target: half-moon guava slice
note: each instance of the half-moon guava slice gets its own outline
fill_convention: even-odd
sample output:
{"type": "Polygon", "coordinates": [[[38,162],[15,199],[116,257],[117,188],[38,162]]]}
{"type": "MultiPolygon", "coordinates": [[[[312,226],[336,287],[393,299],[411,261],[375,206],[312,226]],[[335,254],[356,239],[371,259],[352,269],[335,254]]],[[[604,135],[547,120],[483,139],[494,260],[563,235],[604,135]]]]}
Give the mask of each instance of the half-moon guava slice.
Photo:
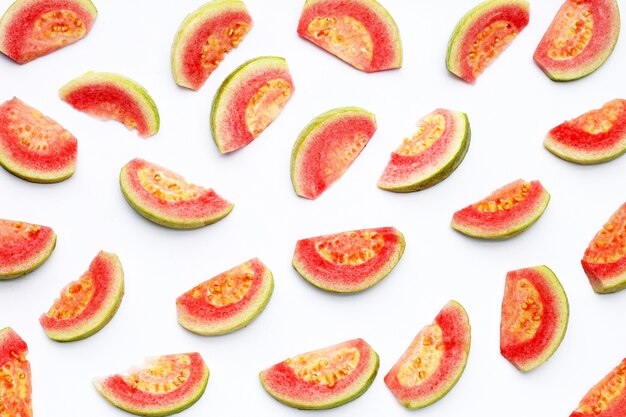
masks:
{"type": "Polygon", "coordinates": [[[152,98],[144,88],[134,81],[118,74],[90,71],[67,83],[59,89],[59,97],[77,110],[84,112],[96,118],[104,120],[115,120],[123,124],[129,129],[137,130],[139,136],[146,138],[158,133],[160,121],[158,110],[152,98]]]}
{"type": "Polygon", "coordinates": [[[580,402],[579,406],[569,417],[583,417],[587,416],[600,417],[619,417],[623,416],[626,409],[626,357],[620,363],[599,382],[590,389],[580,402]]]}
{"type": "Polygon", "coordinates": [[[331,346],[295,356],[276,364],[260,373],[260,380],[265,390],[278,401],[289,406],[300,409],[325,409],[334,408],[356,399],[366,392],[375,378],[379,367],[379,358],[376,352],[362,339],[354,339],[331,346]]]}
{"type": "Polygon", "coordinates": [[[449,301],[439,313],[432,324],[423,327],[413,340],[408,348],[384,378],[385,383],[397,399],[407,408],[421,408],[429,405],[437,401],[447,394],[457,382],[464,371],[469,355],[471,340],[471,330],[468,316],[464,308],[457,301],[449,301]]]}
{"type": "Polygon", "coordinates": [[[0,412],[2,416],[13,417],[13,416],[28,417],[33,417],[32,404],[32,388],[30,364],[26,358],[28,351],[28,347],[25,341],[10,327],[0,329],[0,380],[2,384],[0,391],[0,412]]]}
{"type": "Polygon", "coordinates": [[[97,15],[97,10],[90,0],[16,0],[7,10],[0,19],[0,51],[19,64],[25,63],[82,39],[90,30],[97,15]]]}
{"type": "Polygon", "coordinates": [[[62,289],[60,297],[56,299],[49,311],[41,316],[39,320],[48,337],[56,341],[65,342],[83,339],[93,335],[105,326],[113,317],[120,305],[124,291],[124,275],[121,264],[117,255],[101,251],[92,261],[88,269],[78,280],[70,283],[62,289]]]}
{"type": "Polygon", "coordinates": [[[221,197],[214,190],[189,183],[181,176],[163,167],[136,157],[125,165],[120,171],[120,185],[124,196],[128,202],[137,212],[150,221],[167,227],[179,229],[190,229],[202,227],[216,222],[222,219],[232,211],[234,205],[221,197]]]}
{"type": "Polygon", "coordinates": [[[402,50],[400,34],[395,21],[386,9],[375,0],[307,0],[303,8],[299,22],[297,31],[299,35],[356,68],[366,72],[373,72],[398,68],[402,65],[402,50]]]}
{"type": "Polygon", "coordinates": [[[198,285],[180,296],[176,300],[178,322],[185,328],[195,333],[203,335],[219,335],[232,332],[246,326],[261,314],[268,303],[272,293],[274,285],[272,273],[259,259],[253,258],[198,285]]]}
{"type": "Polygon", "coordinates": [[[126,375],[117,374],[106,377],[94,379],[93,383],[98,392],[112,404],[117,407],[130,413],[143,416],[166,416],[177,413],[188,408],[198,401],[204,392],[209,378],[209,369],[198,352],[193,353],[173,354],[149,358],[143,366],[131,369],[126,375]]]}
{"type": "Polygon", "coordinates": [[[297,242],[292,262],[294,268],[303,278],[318,288],[333,292],[349,293],[361,291],[371,287],[380,281],[392,271],[402,256],[405,246],[405,241],[401,232],[391,226],[378,228],[355,230],[303,239],[297,242]]]}
{"type": "Polygon", "coordinates": [[[185,18],[181,24],[172,46],[171,55],[171,65],[174,78],[178,85],[194,90],[199,89],[224,58],[226,54],[239,45],[250,29],[253,23],[252,19],[243,1],[235,0],[213,0],[203,5],[185,18]]]}
{"type": "Polygon", "coordinates": [[[56,234],[50,227],[18,221],[0,219],[0,280],[16,278],[32,271],[36,269],[46,261],[52,252],[56,244],[56,234]]]}
{"type": "Polygon", "coordinates": [[[410,139],[406,138],[397,150],[391,154],[391,158],[379,180],[377,186],[382,189],[397,192],[408,192],[419,191],[437,184],[449,176],[459,165],[466,155],[470,142],[470,128],[468,119],[465,113],[443,109],[438,109],[423,117],[418,123],[418,130],[410,139]]]}
{"type": "Polygon", "coordinates": [[[456,212],[453,216],[451,225],[455,230],[472,237],[484,239],[504,239],[512,237],[524,231],[538,220],[546,209],[550,199],[550,195],[538,180],[529,182],[519,179],[500,188],[487,197],[456,212]]]}

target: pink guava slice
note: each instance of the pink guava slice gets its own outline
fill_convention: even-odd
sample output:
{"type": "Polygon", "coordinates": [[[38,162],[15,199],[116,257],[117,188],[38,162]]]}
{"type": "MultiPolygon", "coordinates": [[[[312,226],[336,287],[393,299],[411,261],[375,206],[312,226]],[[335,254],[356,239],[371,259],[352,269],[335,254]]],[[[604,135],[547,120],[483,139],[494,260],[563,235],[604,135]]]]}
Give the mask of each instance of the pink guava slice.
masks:
{"type": "Polygon", "coordinates": [[[14,417],[33,417],[32,404],[32,388],[30,364],[26,357],[28,353],[28,347],[25,341],[10,327],[0,329],[0,381],[2,381],[2,387],[0,390],[0,411],[3,416],[14,417]]]}
{"type": "Polygon", "coordinates": [[[626,408],[626,358],[625,358],[601,380],[588,391],[570,417],[622,417],[626,408]]]}
{"type": "Polygon", "coordinates": [[[18,221],[0,219],[0,280],[16,278],[32,271],[44,263],[48,258],[52,252],[56,244],[56,234],[50,227],[18,221]]]}

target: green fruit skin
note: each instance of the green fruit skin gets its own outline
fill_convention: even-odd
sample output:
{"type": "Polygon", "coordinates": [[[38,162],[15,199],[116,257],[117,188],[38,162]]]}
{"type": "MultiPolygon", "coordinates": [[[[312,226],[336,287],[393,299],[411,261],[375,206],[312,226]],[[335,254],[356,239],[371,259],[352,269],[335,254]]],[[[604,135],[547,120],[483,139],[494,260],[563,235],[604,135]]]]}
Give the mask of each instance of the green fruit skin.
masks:
{"type": "Polygon", "coordinates": [[[2,275],[0,273],[0,280],[8,280],[18,278],[29,273],[33,271],[39,267],[48,259],[52,252],[55,248],[57,239],[56,234],[53,235],[53,240],[49,248],[44,252],[40,253],[35,262],[22,269],[17,270],[8,274],[2,275]]]}

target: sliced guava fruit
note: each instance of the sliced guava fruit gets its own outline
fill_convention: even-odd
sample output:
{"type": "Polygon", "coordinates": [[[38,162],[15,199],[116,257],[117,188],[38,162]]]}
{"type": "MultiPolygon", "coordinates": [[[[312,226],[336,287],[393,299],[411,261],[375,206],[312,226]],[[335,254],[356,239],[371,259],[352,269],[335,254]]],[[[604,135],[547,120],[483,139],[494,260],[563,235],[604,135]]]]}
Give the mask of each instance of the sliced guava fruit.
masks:
{"type": "Polygon", "coordinates": [[[250,29],[253,23],[252,19],[243,1],[233,0],[213,0],[203,5],[184,19],[176,35],[171,52],[171,65],[174,78],[178,85],[194,90],[199,89],[224,58],[226,54],[239,45],[250,29]]]}
{"type": "Polygon", "coordinates": [[[610,293],[622,290],[626,287],[626,202],[614,213],[600,231],[594,236],[585,252],[581,263],[584,270],[595,293],[610,293]]]}
{"type": "Polygon", "coordinates": [[[620,28],[620,16],[617,1],[613,0],[566,0],[560,8],[536,49],[533,57],[535,61],[548,77],[556,81],[566,81],[578,79],[595,71],[606,61],[612,52],[618,39],[620,28]]]}
{"type": "Polygon", "coordinates": [[[377,186],[382,189],[395,192],[408,192],[419,191],[437,184],[449,176],[459,165],[466,155],[470,142],[470,125],[466,114],[460,112],[443,109],[438,109],[422,118],[418,123],[418,130],[410,139],[406,138],[397,150],[391,154],[390,160],[378,181],[377,186]]]}
{"type": "Polygon", "coordinates": [[[560,282],[556,276],[548,267],[542,265],[508,272],[506,278],[505,290],[502,302],[500,332],[500,346],[501,354],[519,370],[525,372],[531,371],[549,359],[559,346],[565,335],[568,323],[569,313],[569,306],[566,294],[560,282]]]}
{"type": "Polygon", "coordinates": [[[56,122],[29,105],[14,97],[0,105],[0,165],[13,174],[28,181],[43,183],[52,183],[62,181],[72,176],[75,171],[77,152],[77,140],[72,134],[56,122]]]}
{"type": "Polygon", "coordinates": [[[16,0],[7,10],[0,19],[0,51],[19,64],[25,63],[82,39],[90,30],[97,15],[97,10],[90,0],[16,0]]]}
{"type": "Polygon", "coordinates": [[[278,57],[259,57],[246,62],[239,67],[227,77],[218,90],[213,101],[210,120],[212,136],[221,153],[226,153],[239,149],[249,144],[276,119],[293,93],[295,88],[285,59],[278,57]]]}
{"type": "Polygon", "coordinates": [[[67,83],[59,89],[59,97],[76,109],[102,120],[115,120],[123,124],[129,129],[137,130],[139,136],[146,138],[158,133],[160,121],[158,110],[152,98],[144,88],[133,80],[117,74],[90,71],[67,83]]]}
{"type": "Polygon", "coordinates": [[[370,140],[376,129],[376,120],[373,114],[363,109],[354,107],[346,107],[330,110],[320,115],[311,121],[300,133],[293,147],[291,159],[291,177],[293,186],[297,195],[310,199],[315,199],[343,175],[370,140]]]}
{"type": "Polygon", "coordinates": [[[198,401],[204,392],[209,378],[209,369],[198,352],[191,353],[173,354],[149,358],[143,366],[131,369],[126,375],[117,374],[106,377],[94,379],[94,386],[102,396],[115,406],[130,413],[143,416],[165,416],[177,413],[188,408],[198,401]]]}
{"type": "Polygon", "coordinates": [[[402,61],[402,48],[399,30],[394,20],[387,10],[375,0],[306,0],[298,25],[297,34],[356,68],[366,72],[373,72],[391,69],[400,68],[402,61]]]}
{"type": "Polygon", "coordinates": [[[65,342],[83,339],[93,335],[105,326],[112,318],[120,305],[124,291],[124,275],[121,264],[117,255],[101,251],[92,261],[87,271],[76,281],[71,282],[61,290],[60,297],[56,299],[49,311],[41,316],[39,320],[48,337],[56,341],[65,342]]]}
{"type": "Polygon", "coordinates": [[[405,242],[403,234],[393,227],[382,227],[378,228],[355,230],[303,239],[297,242],[292,261],[292,265],[303,278],[318,288],[333,292],[349,293],[361,291],[371,287],[380,281],[392,271],[402,256],[405,248],[405,242]]]}
{"type": "Polygon", "coordinates": [[[195,333],[203,335],[219,335],[229,333],[246,326],[259,316],[268,303],[273,291],[274,283],[271,271],[258,258],[254,258],[199,284],[176,299],[178,321],[183,327],[195,333]]]}
{"type": "Polygon", "coordinates": [[[179,229],[189,229],[202,227],[221,220],[231,212],[234,205],[221,197],[214,190],[189,183],[181,176],[161,166],[141,159],[135,158],[125,165],[120,171],[120,186],[126,200],[137,212],[150,221],[167,227],[179,229]]]}
{"type": "Polygon", "coordinates": [[[459,22],[453,32],[449,41],[446,59],[446,65],[449,71],[469,83],[474,83],[479,75],[502,53],[529,22],[529,3],[525,0],[487,0],[469,11],[459,22]]]}
{"type": "Polygon", "coordinates": [[[555,127],[549,131],[544,141],[545,148],[558,157],[564,160],[580,164],[593,164],[605,162],[615,159],[626,152],[626,99],[615,99],[606,103],[599,109],[591,110],[576,118],[565,122],[555,127]]]}
{"type": "Polygon", "coordinates": [[[586,416],[601,417],[622,417],[626,408],[626,358],[598,383],[591,388],[581,401],[578,407],[569,417],[582,417],[586,416]]]}
{"type": "Polygon", "coordinates": [[[529,182],[519,179],[500,188],[485,198],[454,213],[451,224],[455,230],[472,237],[486,239],[504,239],[512,237],[524,231],[538,220],[544,212],[550,200],[550,195],[538,180],[529,182]]]}
{"type": "Polygon", "coordinates": [[[28,351],[28,347],[25,341],[9,326],[0,330],[0,381],[2,381],[2,386],[0,389],[0,415],[10,417],[33,417],[31,396],[32,394],[31,373],[30,365],[26,357],[28,351]]]}
{"type": "Polygon", "coordinates": [[[334,408],[356,399],[366,392],[375,378],[379,367],[379,358],[376,352],[362,339],[354,339],[331,346],[295,356],[260,372],[260,380],[265,390],[274,398],[280,402],[289,406],[300,409],[325,409],[334,408]]]}
{"type": "Polygon", "coordinates": [[[394,395],[405,407],[414,409],[427,406],[437,401],[447,394],[457,382],[464,371],[469,355],[471,340],[471,330],[468,316],[464,308],[457,301],[450,301],[443,308],[436,317],[432,324],[423,327],[413,340],[408,348],[384,378],[385,383],[394,395]]]}
{"type": "Polygon", "coordinates": [[[16,278],[32,271],[42,265],[48,258],[52,252],[56,244],[56,234],[50,227],[18,221],[0,219],[0,280],[16,278]]]}

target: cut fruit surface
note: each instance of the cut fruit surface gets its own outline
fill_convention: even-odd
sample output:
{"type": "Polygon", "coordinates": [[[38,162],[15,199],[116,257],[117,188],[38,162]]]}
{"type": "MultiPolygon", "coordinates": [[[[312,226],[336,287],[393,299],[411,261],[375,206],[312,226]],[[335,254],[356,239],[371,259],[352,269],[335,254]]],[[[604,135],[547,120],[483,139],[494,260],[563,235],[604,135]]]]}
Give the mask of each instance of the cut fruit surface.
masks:
{"type": "Polygon", "coordinates": [[[397,192],[409,192],[422,190],[437,184],[449,176],[461,163],[469,147],[470,139],[470,128],[468,119],[465,113],[442,109],[437,109],[420,120],[418,124],[418,131],[410,138],[406,138],[397,150],[391,154],[391,158],[379,180],[377,186],[382,189],[397,192]]]}
{"type": "Polygon", "coordinates": [[[25,63],[82,39],[90,30],[98,12],[90,0],[16,0],[0,19],[0,51],[19,64],[25,63]]]}
{"type": "Polygon", "coordinates": [[[259,57],[246,62],[229,75],[222,84],[214,97],[210,121],[212,136],[221,153],[225,153],[240,149],[251,142],[276,119],[293,93],[295,89],[285,58],[275,57],[259,57]]]}
{"type": "Polygon", "coordinates": [[[326,409],[340,406],[361,396],[369,387],[375,378],[379,365],[379,358],[375,351],[362,339],[355,339],[299,355],[288,359],[260,372],[261,383],[266,391],[277,400],[287,405],[300,409],[326,409]]]}
{"type": "Polygon", "coordinates": [[[405,246],[405,241],[401,232],[391,226],[379,228],[356,230],[298,240],[296,244],[292,264],[298,273],[309,282],[319,288],[329,291],[347,293],[362,291],[376,284],[391,272],[402,256],[405,246]]]}
{"type": "Polygon", "coordinates": [[[583,417],[587,416],[600,417],[619,417],[623,416],[626,409],[626,358],[598,383],[590,389],[581,401],[578,407],[569,417],[583,417]]]}
{"type": "Polygon", "coordinates": [[[234,205],[221,197],[212,190],[189,183],[181,176],[156,164],[137,158],[131,161],[122,168],[120,175],[120,181],[121,189],[128,203],[142,216],[155,223],[168,227],[182,229],[188,229],[202,227],[220,220],[230,213],[234,205]]]}
{"type": "Polygon", "coordinates": [[[146,416],[167,416],[181,411],[191,406],[200,399],[205,390],[209,377],[209,370],[199,353],[188,353],[167,355],[151,358],[141,367],[133,369],[124,375],[118,374],[93,380],[95,387],[101,395],[118,408],[137,415],[146,416]]]}
{"type": "Polygon", "coordinates": [[[274,286],[272,273],[259,259],[254,258],[216,276],[198,285],[177,298],[176,303],[179,323],[185,328],[195,333],[203,335],[219,335],[232,332],[249,324],[263,311],[270,299],[274,286]]]}
{"type": "Polygon", "coordinates": [[[449,392],[461,376],[465,368],[469,354],[471,339],[471,330],[468,316],[464,308],[457,301],[449,301],[439,313],[432,324],[423,327],[413,340],[408,348],[384,378],[385,383],[397,399],[407,408],[421,408],[429,405],[439,400],[449,392]]]}
{"type": "Polygon", "coordinates": [[[47,313],[42,315],[39,321],[49,338],[62,342],[78,340],[91,336],[105,326],[112,318],[120,305],[124,291],[124,276],[121,264],[117,255],[101,251],[92,261],[87,271],[82,275],[78,281],[73,281],[64,288],[47,313]]]}
{"type": "Polygon", "coordinates": [[[539,219],[545,210],[551,197],[539,181],[526,182],[520,179],[504,186],[482,200],[456,212],[453,216],[451,225],[455,230],[472,237],[486,239],[504,239],[512,237],[524,231],[539,219]]]}
{"type": "Polygon", "coordinates": [[[56,233],[49,227],[18,221],[0,219],[0,280],[16,278],[32,271],[38,267],[46,261],[52,252],[56,244],[56,233]]]}
{"type": "Polygon", "coordinates": [[[502,355],[521,371],[526,372],[531,371],[549,359],[559,346],[566,332],[569,315],[568,299],[562,286],[555,274],[546,265],[516,270],[507,273],[505,289],[502,303],[500,333],[500,349],[502,355]]]}
{"type": "Polygon", "coordinates": [[[2,416],[13,417],[32,417],[33,413],[32,408],[32,401],[31,397],[32,393],[31,372],[30,365],[26,357],[28,353],[28,347],[25,341],[10,327],[0,329],[0,380],[2,383],[0,390],[0,412],[2,416]]]}

